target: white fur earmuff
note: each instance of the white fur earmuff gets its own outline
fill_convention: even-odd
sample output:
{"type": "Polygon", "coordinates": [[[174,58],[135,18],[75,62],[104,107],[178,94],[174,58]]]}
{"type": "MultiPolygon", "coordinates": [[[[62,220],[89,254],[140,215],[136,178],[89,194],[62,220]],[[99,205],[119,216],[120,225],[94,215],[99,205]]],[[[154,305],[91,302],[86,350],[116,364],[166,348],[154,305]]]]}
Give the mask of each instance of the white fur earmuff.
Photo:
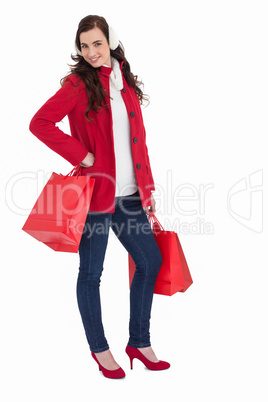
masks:
{"type": "Polygon", "coordinates": [[[111,50],[115,50],[119,45],[119,39],[117,34],[115,30],[110,26],[109,27],[109,45],[111,50]]]}
{"type": "Polygon", "coordinates": [[[82,56],[82,53],[77,47],[75,42],[75,49],[78,55],[82,56]]]}

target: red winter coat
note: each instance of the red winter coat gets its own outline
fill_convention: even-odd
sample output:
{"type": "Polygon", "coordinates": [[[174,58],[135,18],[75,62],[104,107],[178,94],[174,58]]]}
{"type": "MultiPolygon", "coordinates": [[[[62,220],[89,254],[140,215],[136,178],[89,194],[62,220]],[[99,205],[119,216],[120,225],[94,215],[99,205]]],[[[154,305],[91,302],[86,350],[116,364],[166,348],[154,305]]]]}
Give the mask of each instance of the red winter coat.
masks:
{"type": "MultiPolygon", "coordinates": [[[[29,128],[32,133],[49,147],[70,162],[74,166],[78,165],[86,156],[88,152],[93,153],[95,157],[95,164],[89,168],[83,168],[82,174],[96,178],[89,211],[108,212],[114,212],[114,207],[116,184],[115,158],[112,125],[112,117],[110,103],[110,98],[106,97],[105,102],[110,106],[100,109],[98,113],[91,110],[88,117],[95,119],[89,123],[84,114],[87,108],[87,101],[88,97],[83,80],[75,87],[81,78],[72,73],[66,80],[64,85],[40,108],[31,120],[29,128]],[[71,136],[61,131],[55,124],[63,119],[67,114],[70,126],[71,136]]],[[[138,187],[143,208],[151,205],[151,191],[155,190],[146,143],[146,135],[139,100],[133,88],[129,86],[123,76],[123,87],[121,91],[129,118],[131,130],[131,141],[132,153],[138,187]]],[[[101,67],[98,71],[101,82],[106,92],[110,94],[109,76],[112,71],[110,67],[101,67]]]]}

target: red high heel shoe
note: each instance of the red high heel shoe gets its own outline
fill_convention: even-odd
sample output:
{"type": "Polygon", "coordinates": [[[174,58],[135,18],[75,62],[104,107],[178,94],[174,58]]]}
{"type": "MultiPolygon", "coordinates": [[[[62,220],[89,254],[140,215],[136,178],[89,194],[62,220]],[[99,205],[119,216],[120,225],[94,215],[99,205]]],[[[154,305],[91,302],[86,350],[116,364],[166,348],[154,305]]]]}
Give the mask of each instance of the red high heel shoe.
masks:
{"type": "Polygon", "coordinates": [[[109,370],[104,368],[98,361],[94,353],[91,353],[91,354],[93,358],[97,363],[99,367],[99,370],[102,371],[103,375],[108,378],[113,379],[117,379],[125,377],[125,373],[121,367],[119,369],[113,370],[109,370]]]}
{"type": "Polygon", "coordinates": [[[147,359],[138,349],[139,348],[134,348],[128,345],[127,344],[126,350],[125,350],[130,359],[130,365],[132,370],[133,368],[133,359],[135,358],[139,360],[150,370],[164,370],[169,368],[170,366],[169,362],[161,361],[157,362],[153,362],[147,359]]]}

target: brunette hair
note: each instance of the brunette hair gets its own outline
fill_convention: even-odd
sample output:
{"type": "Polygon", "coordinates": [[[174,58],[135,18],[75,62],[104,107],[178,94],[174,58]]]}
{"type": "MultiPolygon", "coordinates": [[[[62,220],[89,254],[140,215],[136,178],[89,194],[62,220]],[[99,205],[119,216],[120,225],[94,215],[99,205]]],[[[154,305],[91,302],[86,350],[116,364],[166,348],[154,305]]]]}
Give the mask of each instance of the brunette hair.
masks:
{"type": "MultiPolygon", "coordinates": [[[[105,97],[108,97],[101,84],[98,73],[99,68],[92,67],[88,62],[84,60],[83,56],[77,54],[70,57],[77,63],[74,65],[69,65],[71,71],[64,77],[60,81],[61,86],[63,86],[67,77],[71,74],[77,74],[81,79],[77,85],[83,80],[88,96],[88,107],[85,113],[86,120],[92,121],[88,114],[91,109],[97,112],[102,105],[105,97]]],[[[140,104],[143,104],[144,100],[148,102],[148,96],[145,95],[140,87],[144,84],[140,81],[138,81],[138,77],[131,72],[130,65],[125,56],[122,43],[120,42],[119,46],[114,50],[110,49],[110,55],[120,62],[124,61],[122,71],[125,79],[130,86],[133,87],[138,97],[140,104]]],[[[81,52],[80,35],[82,32],[86,32],[97,27],[102,31],[106,38],[109,44],[109,28],[105,18],[95,15],[90,15],[83,18],[78,25],[75,41],[76,48],[81,52]]]]}

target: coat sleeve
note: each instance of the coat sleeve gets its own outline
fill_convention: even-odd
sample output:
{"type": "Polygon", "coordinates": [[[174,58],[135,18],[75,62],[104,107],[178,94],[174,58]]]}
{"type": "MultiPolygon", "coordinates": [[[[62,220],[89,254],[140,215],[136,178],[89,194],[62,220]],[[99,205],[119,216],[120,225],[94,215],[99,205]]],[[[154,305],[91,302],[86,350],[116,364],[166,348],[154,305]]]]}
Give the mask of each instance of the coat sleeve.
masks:
{"type": "Polygon", "coordinates": [[[39,109],[30,122],[29,129],[36,137],[50,148],[75,166],[81,162],[86,156],[88,152],[86,148],[82,145],[80,141],[73,137],[65,133],[56,126],[56,123],[61,121],[64,117],[70,113],[76,105],[78,98],[79,90],[78,86],[74,86],[70,77],[67,77],[63,86],[39,109]]]}
{"type": "Polygon", "coordinates": [[[146,143],[145,143],[147,158],[147,162],[148,172],[150,184],[150,189],[151,191],[155,191],[155,188],[153,176],[150,162],[148,150],[146,143]]]}

